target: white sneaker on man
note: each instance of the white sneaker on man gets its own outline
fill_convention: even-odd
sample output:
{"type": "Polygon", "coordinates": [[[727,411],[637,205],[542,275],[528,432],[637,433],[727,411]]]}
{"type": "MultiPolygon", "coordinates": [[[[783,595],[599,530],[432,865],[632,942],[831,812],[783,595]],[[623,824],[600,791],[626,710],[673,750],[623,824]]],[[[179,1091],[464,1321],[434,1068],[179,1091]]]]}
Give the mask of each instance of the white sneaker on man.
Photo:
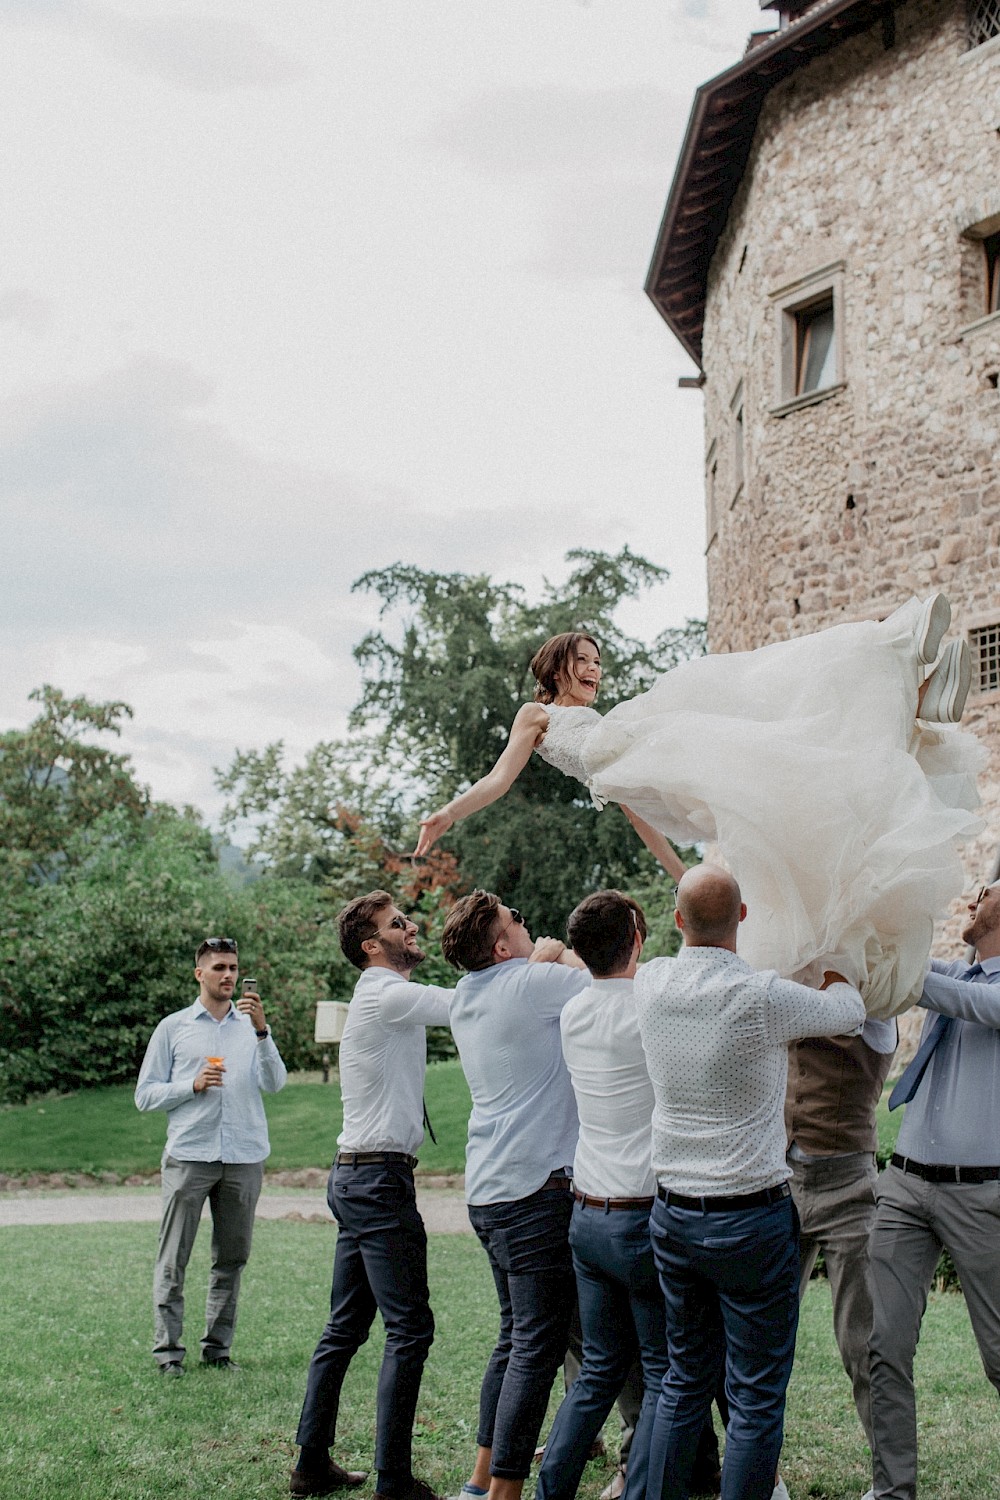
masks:
{"type": "Polygon", "coordinates": [[[771,1500],[790,1500],[789,1493],[783,1479],[779,1476],[772,1493],[771,1500]]]}

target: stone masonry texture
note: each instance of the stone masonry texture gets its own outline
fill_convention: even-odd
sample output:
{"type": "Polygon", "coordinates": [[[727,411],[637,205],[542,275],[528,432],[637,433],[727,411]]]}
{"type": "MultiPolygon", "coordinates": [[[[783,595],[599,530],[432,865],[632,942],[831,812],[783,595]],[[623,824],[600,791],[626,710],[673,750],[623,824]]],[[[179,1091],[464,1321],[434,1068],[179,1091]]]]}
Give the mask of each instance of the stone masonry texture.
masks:
{"type": "MultiPolygon", "coordinates": [[[[986,316],[983,235],[1000,229],[1000,39],[968,49],[965,0],[910,0],[897,7],[895,43],[887,47],[880,24],[799,70],[770,93],[763,108],[746,171],[710,268],[704,342],[710,648],[715,651],[741,650],[850,619],[881,617],[910,595],[944,590],[953,604],[953,634],[1000,619],[1000,314],[986,316]],[[826,267],[841,267],[842,385],[819,399],[790,405],[780,379],[783,314],[774,294],[826,267]],[[738,484],[734,397],[743,383],[743,484],[738,484]]],[[[989,875],[1000,841],[1000,692],[971,695],[965,722],[987,745],[991,761],[980,782],[988,830],[965,854],[970,886],[989,875]]],[[[943,951],[955,954],[958,906],[941,937],[943,951]]]]}

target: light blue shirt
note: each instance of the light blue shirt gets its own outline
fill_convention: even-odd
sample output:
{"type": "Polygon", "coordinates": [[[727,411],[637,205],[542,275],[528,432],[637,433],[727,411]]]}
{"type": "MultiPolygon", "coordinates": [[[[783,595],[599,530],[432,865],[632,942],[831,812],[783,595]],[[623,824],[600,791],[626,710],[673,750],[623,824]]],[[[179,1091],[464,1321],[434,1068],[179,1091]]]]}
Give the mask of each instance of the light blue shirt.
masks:
{"type": "Polygon", "coordinates": [[[936,1013],[956,1019],[935,1047],[915,1095],[906,1106],[896,1148],[899,1153],[926,1164],[969,1166],[1000,1166],[1000,956],[982,960],[983,973],[968,979],[969,965],[963,962],[945,963],[933,959],[920,1004],[930,1012],[924,1027],[932,1024],[936,1013]]]}
{"type": "Polygon", "coordinates": [[[553,963],[511,959],[463,977],[454,991],[450,1012],[452,1030],[473,1099],[466,1156],[466,1200],[473,1205],[518,1201],[539,1190],[554,1170],[572,1170],[578,1135],[577,1110],[570,1077],[563,1058],[559,1019],[565,1003],[591,983],[589,972],[553,963]]]}
{"type": "Polygon", "coordinates": [[[268,1158],[270,1147],[261,1091],[278,1092],[288,1076],[272,1037],[257,1039],[251,1019],[231,1007],[220,1022],[197,999],[194,1004],[163,1019],[153,1032],[142,1064],[135,1093],[135,1102],[140,1111],[165,1110],[168,1115],[166,1154],[182,1161],[254,1163],[268,1158]],[[226,1070],[222,1086],[194,1093],[193,1082],[209,1055],[223,1057],[226,1070]]]}

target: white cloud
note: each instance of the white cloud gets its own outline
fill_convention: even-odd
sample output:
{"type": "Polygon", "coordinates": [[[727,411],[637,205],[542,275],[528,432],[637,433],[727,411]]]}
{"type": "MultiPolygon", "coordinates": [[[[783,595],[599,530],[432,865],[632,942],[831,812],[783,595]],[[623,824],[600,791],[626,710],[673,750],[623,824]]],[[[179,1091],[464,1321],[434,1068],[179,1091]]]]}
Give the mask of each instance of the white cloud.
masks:
{"type": "Polygon", "coordinates": [[[156,794],[216,807],[210,771],[243,747],[281,736],[295,753],[343,729],[360,684],[350,650],[376,619],[376,599],[349,589],[360,573],[397,562],[519,581],[530,594],[565,576],[567,548],[630,546],[673,569],[672,583],[624,612],[630,628],[645,636],[704,607],[699,398],[674,389],[689,366],[640,289],[694,84],[734,59],[759,14],[756,0],[589,0],[479,0],[381,0],[347,5],[308,0],[0,0],[0,89],[13,102],[0,178],[0,316],[8,357],[0,369],[0,500],[6,524],[0,563],[0,723],[23,724],[33,715],[25,695],[42,681],[135,705],[126,740],[156,794]]]}

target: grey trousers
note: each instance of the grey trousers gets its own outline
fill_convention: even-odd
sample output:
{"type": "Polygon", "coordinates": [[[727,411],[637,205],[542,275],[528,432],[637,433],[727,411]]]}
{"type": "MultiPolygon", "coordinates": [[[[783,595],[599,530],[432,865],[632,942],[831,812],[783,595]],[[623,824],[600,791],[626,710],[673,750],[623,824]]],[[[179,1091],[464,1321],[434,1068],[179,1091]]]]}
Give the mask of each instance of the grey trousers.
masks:
{"type": "Polygon", "coordinates": [[[942,1247],[947,1248],[956,1266],[987,1377],[1000,1390],[1000,1184],[932,1184],[889,1165],[878,1180],[878,1206],[872,1242],[872,1277],[874,1321],[871,1343],[871,1390],[874,1437],[874,1493],[878,1500],[913,1500],[917,1492],[917,1441],[913,1362],[927,1296],[942,1247]]]}
{"type": "Polygon", "coordinates": [[[206,1306],[206,1328],[201,1343],[202,1358],[209,1363],[229,1355],[234,1332],[241,1275],[251,1249],[255,1209],[263,1181],[264,1162],[245,1164],[181,1161],[165,1155],[161,1170],[163,1208],[154,1278],[154,1357],[160,1365],[183,1360],[185,1349],[182,1339],[185,1274],[206,1198],[212,1213],[211,1267],[206,1306]]]}
{"type": "Polygon", "coordinates": [[[873,1154],[859,1154],[846,1157],[804,1162],[787,1157],[793,1173],[789,1186],[801,1221],[799,1299],[804,1296],[819,1253],[823,1251],[832,1297],[834,1333],[845,1370],[851,1382],[854,1402],[868,1441],[872,1446],[868,1344],[872,1323],[869,1240],[875,1219],[875,1188],[878,1176],[873,1154]]]}

